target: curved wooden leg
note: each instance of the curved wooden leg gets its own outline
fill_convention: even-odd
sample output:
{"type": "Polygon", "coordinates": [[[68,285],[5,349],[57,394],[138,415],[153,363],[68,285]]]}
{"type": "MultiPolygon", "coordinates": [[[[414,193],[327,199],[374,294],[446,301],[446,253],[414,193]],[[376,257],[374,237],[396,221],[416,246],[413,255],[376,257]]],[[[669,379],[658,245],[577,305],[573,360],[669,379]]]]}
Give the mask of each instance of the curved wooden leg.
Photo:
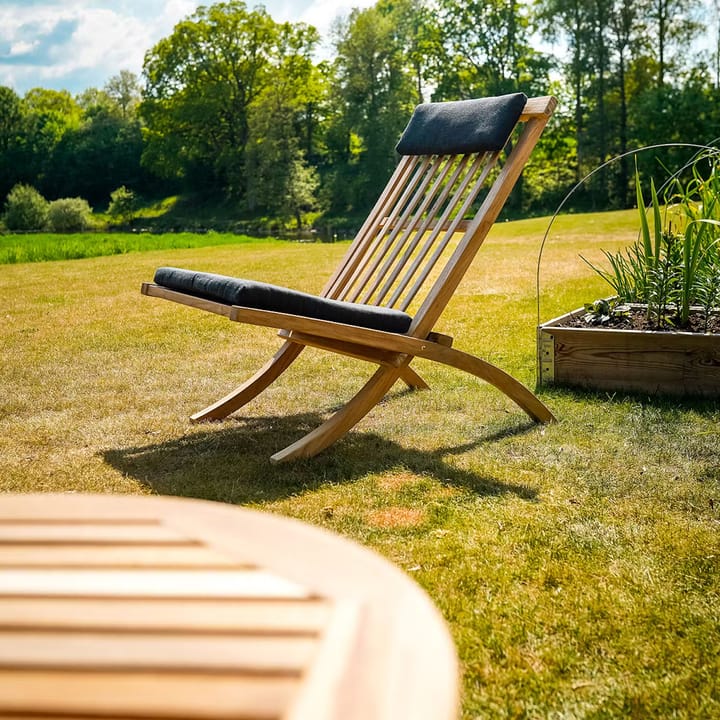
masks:
{"type": "Polygon", "coordinates": [[[266,388],[286,370],[305,347],[291,342],[285,342],[273,357],[273,358],[244,383],[227,395],[211,405],[191,416],[191,422],[197,422],[222,419],[241,407],[254,398],[266,388]]]}
{"type": "Polygon", "coordinates": [[[539,400],[537,396],[516,379],[504,371],[489,363],[474,356],[456,349],[435,344],[429,344],[418,351],[417,355],[463,370],[480,378],[497,388],[512,400],[534,420],[543,423],[548,423],[556,420],[551,411],[539,400]]]}
{"type": "Polygon", "coordinates": [[[394,368],[380,367],[357,394],[345,405],[320,426],[291,445],[270,457],[273,462],[280,462],[300,458],[312,457],[337,440],[356,424],[381,400],[396,381],[402,376],[406,367],[394,368]]]}
{"type": "Polygon", "coordinates": [[[411,390],[426,390],[430,388],[418,373],[408,366],[403,366],[402,371],[401,378],[411,390]]]}

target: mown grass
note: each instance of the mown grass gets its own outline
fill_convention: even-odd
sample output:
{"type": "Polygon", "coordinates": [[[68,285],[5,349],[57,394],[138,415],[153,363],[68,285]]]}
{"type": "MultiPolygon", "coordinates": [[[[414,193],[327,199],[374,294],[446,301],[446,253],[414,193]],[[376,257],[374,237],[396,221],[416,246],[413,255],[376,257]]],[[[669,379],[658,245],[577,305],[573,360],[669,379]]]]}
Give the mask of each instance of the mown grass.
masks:
{"type": "MultiPolygon", "coordinates": [[[[350,434],[316,459],[278,466],[269,465],[268,455],[302,435],[352,394],[369,373],[365,364],[308,350],[275,386],[239,414],[218,424],[191,426],[186,418],[255,370],[278,346],[275,334],[138,294],[139,286],[161,263],[243,275],[313,291],[319,289],[346,246],[260,242],[238,246],[162,250],[74,261],[0,267],[3,349],[0,377],[0,488],[5,491],[79,491],[184,495],[248,505],[327,527],[370,546],[410,573],[429,593],[450,624],[463,667],[463,718],[720,718],[720,405],[543,389],[542,396],[560,419],[554,426],[536,427],[497,391],[455,371],[418,361],[415,367],[433,388],[429,393],[395,391],[350,434]]],[[[546,220],[497,225],[437,329],[455,336],[455,346],[479,353],[533,386],[535,381],[536,259],[546,220]]],[[[607,292],[577,255],[600,258],[600,250],[634,239],[634,213],[560,217],[546,245],[541,273],[541,312],[544,320],[607,292]]]]}
{"type": "Polygon", "coordinates": [[[59,260],[70,260],[123,254],[142,251],[208,247],[229,244],[234,245],[260,241],[247,235],[211,232],[203,234],[185,232],[181,233],[135,233],[101,232],[76,233],[63,235],[43,233],[0,235],[0,265],[5,264],[32,263],[59,260]]]}

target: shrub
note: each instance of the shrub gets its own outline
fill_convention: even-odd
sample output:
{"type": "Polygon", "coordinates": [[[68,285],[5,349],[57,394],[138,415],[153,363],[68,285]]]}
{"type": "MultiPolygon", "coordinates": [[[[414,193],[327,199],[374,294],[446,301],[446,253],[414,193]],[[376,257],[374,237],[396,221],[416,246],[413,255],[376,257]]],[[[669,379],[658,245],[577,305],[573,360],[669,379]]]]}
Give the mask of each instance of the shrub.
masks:
{"type": "Polygon", "coordinates": [[[87,201],[82,198],[77,197],[75,198],[62,198],[51,202],[48,209],[48,226],[50,231],[59,233],[78,232],[88,229],[91,225],[92,211],[87,201]]]}
{"type": "Polygon", "coordinates": [[[123,185],[111,193],[111,200],[108,207],[108,214],[113,217],[119,219],[123,222],[127,222],[132,219],[134,213],[137,205],[137,199],[135,193],[123,185]]]}
{"type": "Polygon", "coordinates": [[[5,226],[11,231],[38,231],[44,228],[48,214],[48,201],[32,186],[17,183],[11,190],[7,198],[3,218],[5,226]]]}

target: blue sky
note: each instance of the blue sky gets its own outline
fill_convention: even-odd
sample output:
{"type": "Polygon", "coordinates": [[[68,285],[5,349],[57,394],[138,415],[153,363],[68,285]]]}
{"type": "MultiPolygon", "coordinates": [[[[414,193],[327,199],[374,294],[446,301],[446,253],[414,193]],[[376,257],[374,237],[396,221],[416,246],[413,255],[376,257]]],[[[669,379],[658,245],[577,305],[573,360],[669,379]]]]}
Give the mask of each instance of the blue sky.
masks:
{"type": "MultiPolygon", "coordinates": [[[[212,4],[212,0],[201,2],[185,0],[0,0],[0,84],[12,87],[20,96],[33,87],[67,90],[76,95],[89,87],[102,87],[109,78],[123,70],[129,70],[140,75],[144,55],[158,40],[169,35],[176,23],[192,14],[198,6],[212,4]]],[[[329,37],[329,28],[335,17],[347,15],[352,7],[368,7],[376,0],[267,0],[262,3],[276,21],[302,21],[315,25],[325,40],[329,37]]],[[[248,8],[257,4],[248,0],[248,8]]]]}

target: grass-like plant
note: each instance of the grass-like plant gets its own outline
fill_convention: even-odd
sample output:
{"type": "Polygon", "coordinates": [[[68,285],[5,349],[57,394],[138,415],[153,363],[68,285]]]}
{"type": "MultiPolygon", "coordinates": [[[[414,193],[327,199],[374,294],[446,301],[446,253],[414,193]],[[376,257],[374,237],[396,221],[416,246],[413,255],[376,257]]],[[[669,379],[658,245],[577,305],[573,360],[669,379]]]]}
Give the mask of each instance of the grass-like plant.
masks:
{"type": "Polygon", "coordinates": [[[616,252],[602,251],[610,269],[587,262],[613,289],[621,303],[646,303],[648,319],[657,327],[687,327],[693,307],[698,306],[703,310],[706,320],[718,307],[717,276],[720,271],[720,254],[717,249],[720,238],[720,158],[717,150],[699,155],[690,167],[690,179],[684,183],[677,175],[667,184],[661,200],[652,179],[650,183],[650,205],[646,208],[639,173],[634,176],[640,227],[638,240],[626,249],[616,252]]]}

